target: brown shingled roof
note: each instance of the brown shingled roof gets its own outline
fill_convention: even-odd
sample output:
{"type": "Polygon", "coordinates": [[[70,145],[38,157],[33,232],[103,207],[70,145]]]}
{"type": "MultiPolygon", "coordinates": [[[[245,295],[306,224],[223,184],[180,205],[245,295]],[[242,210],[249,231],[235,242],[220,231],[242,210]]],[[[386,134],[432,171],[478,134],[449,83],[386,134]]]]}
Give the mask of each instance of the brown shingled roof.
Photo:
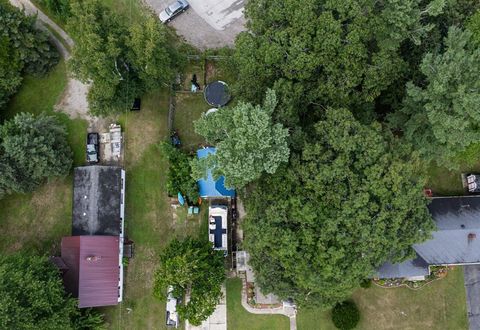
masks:
{"type": "Polygon", "coordinates": [[[119,265],[119,236],[73,236],[71,237],[63,237],[61,245],[61,251],[62,259],[69,268],[64,275],[64,283],[67,291],[79,299],[79,308],[114,305],[118,304],[119,288],[118,289],[120,272],[119,265]]]}

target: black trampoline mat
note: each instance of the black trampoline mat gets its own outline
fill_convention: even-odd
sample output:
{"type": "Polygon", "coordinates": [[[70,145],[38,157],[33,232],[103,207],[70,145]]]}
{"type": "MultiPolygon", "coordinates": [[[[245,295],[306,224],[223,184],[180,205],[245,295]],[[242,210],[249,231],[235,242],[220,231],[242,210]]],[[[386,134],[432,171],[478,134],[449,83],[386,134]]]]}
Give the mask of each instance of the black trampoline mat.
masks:
{"type": "Polygon", "coordinates": [[[211,105],[216,107],[220,107],[226,105],[230,100],[230,95],[228,87],[226,83],[220,81],[216,81],[207,85],[204,91],[205,100],[211,105]]]}

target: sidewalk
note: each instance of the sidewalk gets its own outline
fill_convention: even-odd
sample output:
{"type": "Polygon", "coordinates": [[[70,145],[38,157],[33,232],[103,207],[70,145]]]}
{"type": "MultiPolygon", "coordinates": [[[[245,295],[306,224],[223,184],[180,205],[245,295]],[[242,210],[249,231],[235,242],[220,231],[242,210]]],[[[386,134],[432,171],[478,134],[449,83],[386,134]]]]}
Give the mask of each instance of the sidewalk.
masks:
{"type": "Polygon", "coordinates": [[[226,288],[224,283],[222,289],[223,296],[220,302],[216,307],[216,309],[212,315],[205,321],[199,326],[190,325],[188,321],[185,322],[185,329],[188,330],[227,330],[227,316],[226,293],[226,288]]]}
{"type": "Polygon", "coordinates": [[[277,307],[275,308],[255,308],[249,305],[247,301],[247,284],[245,276],[240,276],[242,282],[241,303],[244,308],[249,312],[253,314],[276,314],[283,315],[287,316],[290,320],[290,330],[297,330],[296,323],[296,309],[292,308],[277,307]]]}

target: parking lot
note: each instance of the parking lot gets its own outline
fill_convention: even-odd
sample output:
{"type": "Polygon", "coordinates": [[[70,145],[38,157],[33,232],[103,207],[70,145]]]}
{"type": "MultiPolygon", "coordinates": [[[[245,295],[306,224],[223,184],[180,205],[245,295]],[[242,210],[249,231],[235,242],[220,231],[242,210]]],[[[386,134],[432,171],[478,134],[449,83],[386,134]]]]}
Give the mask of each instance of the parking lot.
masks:
{"type": "MultiPolygon", "coordinates": [[[[233,46],[236,36],[245,29],[245,20],[243,14],[243,8],[246,0],[189,0],[190,8],[185,12],[178,15],[168,24],[175,29],[177,33],[189,43],[202,50],[213,48],[220,48],[226,46],[233,46]]],[[[145,0],[146,4],[150,6],[157,15],[175,0],[145,0]]]]}

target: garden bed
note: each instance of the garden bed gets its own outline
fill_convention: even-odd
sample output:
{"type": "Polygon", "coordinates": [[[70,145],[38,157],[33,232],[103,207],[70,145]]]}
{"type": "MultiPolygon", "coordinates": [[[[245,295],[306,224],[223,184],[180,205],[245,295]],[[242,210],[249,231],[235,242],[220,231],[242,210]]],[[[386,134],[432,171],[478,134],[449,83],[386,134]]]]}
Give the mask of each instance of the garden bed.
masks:
{"type": "Polygon", "coordinates": [[[405,287],[416,290],[422,288],[426,285],[432,282],[446,277],[448,272],[449,267],[438,266],[434,266],[436,267],[431,267],[431,273],[425,280],[421,281],[410,281],[402,278],[390,279],[380,279],[372,280],[373,283],[378,286],[384,288],[390,288],[405,287]]]}

